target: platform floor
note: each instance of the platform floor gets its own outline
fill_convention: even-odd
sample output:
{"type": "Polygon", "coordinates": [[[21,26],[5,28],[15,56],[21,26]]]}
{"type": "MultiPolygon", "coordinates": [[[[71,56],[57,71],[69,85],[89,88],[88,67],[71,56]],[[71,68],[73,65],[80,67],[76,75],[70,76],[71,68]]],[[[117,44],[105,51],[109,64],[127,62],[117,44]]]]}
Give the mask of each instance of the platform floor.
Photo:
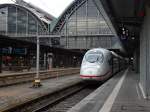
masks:
{"type": "Polygon", "coordinates": [[[1,87],[0,90],[0,112],[1,112],[7,109],[8,108],[12,107],[19,104],[23,103],[32,99],[34,99],[40,96],[42,96],[46,94],[51,93],[62,88],[67,87],[70,85],[72,85],[81,81],[82,80],[78,77],[80,76],[76,74],[76,75],[67,76],[61,77],[50,79],[49,79],[42,81],[42,86],[39,88],[32,88],[32,83],[29,83],[16,85],[5,87],[1,87]]]}
{"type": "MultiPolygon", "coordinates": [[[[25,69],[21,71],[2,71],[2,73],[0,73],[0,76],[3,76],[13,74],[11,75],[15,74],[19,74],[30,73],[34,73],[32,72],[36,73],[36,68],[33,68],[29,70],[29,71],[25,69]]],[[[53,68],[46,70],[41,70],[38,72],[44,72],[54,70],[64,69],[68,69],[68,68],[65,68],[61,67],[59,68],[53,68]]],[[[72,68],[73,67],[69,67],[69,69],[72,68]]]]}
{"type": "Polygon", "coordinates": [[[129,70],[120,90],[112,106],[111,111],[112,112],[150,112],[150,100],[148,100],[144,99],[142,94],[139,88],[139,78],[138,80],[139,74],[135,74],[133,71],[129,70]]]}
{"type": "Polygon", "coordinates": [[[68,112],[150,112],[150,100],[148,100],[144,99],[142,94],[139,88],[139,74],[137,74],[133,71],[130,69],[127,70],[119,73],[118,74],[109,80],[100,87],[95,91],[84,99],[79,103],[69,110],[68,112]]]}

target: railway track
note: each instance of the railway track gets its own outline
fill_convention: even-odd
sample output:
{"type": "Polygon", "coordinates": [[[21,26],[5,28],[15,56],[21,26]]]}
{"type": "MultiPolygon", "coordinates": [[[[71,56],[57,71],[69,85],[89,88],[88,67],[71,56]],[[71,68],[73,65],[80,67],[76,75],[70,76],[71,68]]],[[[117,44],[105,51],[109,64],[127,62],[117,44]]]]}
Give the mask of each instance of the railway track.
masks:
{"type": "Polygon", "coordinates": [[[96,89],[95,87],[93,88],[89,88],[85,83],[81,82],[79,83],[70,87],[65,88],[55,92],[31,101],[25,103],[17,106],[8,110],[2,112],[60,112],[61,109],[61,112],[65,112],[76,104],[80,101],[85,97],[96,89]]]}
{"type": "Polygon", "coordinates": [[[68,97],[63,99],[60,101],[58,101],[53,104],[51,104],[35,112],[67,112],[68,110],[74,106],[84,98],[87,96],[97,88],[93,87],[95,88],[92,87],[92,88],[85,87],[85,88],[72,95],[68,96],[68,97]]]}
{"type": "MultiPolygon", "coordinates": [[[[25,73],[17,73],[9,74],[1,75],[0,78],[0,87],[1,87],[17,84],[29,82],[32,82],[34,79],[36,72],[27,72],[25,73]]],[[[58,77],[66,75],[77,74],[79,73],[79,68],[67,68],[65,69],[60,69],[45,71],[41,71],[40,74],[40,79],[47,79],[51,78],[58,77]]]]}

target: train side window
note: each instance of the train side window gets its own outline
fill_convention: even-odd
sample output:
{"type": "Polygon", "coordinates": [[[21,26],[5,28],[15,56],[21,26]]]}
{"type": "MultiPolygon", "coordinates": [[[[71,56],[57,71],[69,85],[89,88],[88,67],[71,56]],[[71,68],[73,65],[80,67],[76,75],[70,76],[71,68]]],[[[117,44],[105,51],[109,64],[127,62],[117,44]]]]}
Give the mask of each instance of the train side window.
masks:
{"type": "Polygon", "coordinates": [[[113,64],[113,60],[112,60],[114,58],[112,58],[109,60],[108,61],[109,65],[112,65],[113,64]]]}

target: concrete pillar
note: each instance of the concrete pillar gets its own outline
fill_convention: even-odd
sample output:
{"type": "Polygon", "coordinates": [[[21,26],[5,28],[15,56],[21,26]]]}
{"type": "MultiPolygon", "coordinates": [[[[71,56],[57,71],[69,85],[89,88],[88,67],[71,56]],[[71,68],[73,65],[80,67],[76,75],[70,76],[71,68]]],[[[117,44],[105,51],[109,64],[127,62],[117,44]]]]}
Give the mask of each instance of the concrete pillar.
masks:
{"type": "Polygon", "coordinates": [[[149,98],[150,94],[150,8],[148,5],[146,8],[146,15],[144,19],[144,22],[142,26],[142,30],[140,36],[140,85],[141,89],[143,92],[145,97],[148,98],[149,98]]]}

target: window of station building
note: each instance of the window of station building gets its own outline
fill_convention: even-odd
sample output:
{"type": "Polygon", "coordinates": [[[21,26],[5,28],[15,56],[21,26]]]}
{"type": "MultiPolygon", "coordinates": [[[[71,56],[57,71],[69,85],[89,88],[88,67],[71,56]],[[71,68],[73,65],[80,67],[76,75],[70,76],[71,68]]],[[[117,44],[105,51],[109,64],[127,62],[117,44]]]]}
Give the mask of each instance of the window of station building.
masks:
{"type": "Polygon", "coordinates": [[[72,37],[70,37],[69,40],[69,48],[73,48],[75,45],[74,46],[74,41],[72,37]]]}
{"type": "Polygon", "coordinates": [[[95,37],[94,40],[94,47],[98,46],[99,45],[99,41],[98,37],[95,37]]]}
{"type": "Polygon", "coordinates": [[[66,42],[66,38],[65,37],[61,37],[63,38],[60,38],[60,41],[61,45],[65,46],[66,42]]]}
{"type": "Polygon", "coordinates": [[[88,1],[88,33],[91,34],[98,34],[99,33],[99,29],[100,25],[97,23],[99,22],[98,19],[99,14],[98,16],[98,10],[92,1],[88,1]]]}
{"type": "Polygon", "coordinates": [[[17,19],[16,7],[10,7],[12,6],[8,7],[8,32],[11,33],[16,33],[16,29],[17,19]]]}
{"type": "Polygon", "coordinates": [[[82,45],[84,46],[82,46],[85,50],[86,48],[86,37],[82,37],[82,45]]]}
{"type": "Polygon", "coordinates": [[[90,7],[89,5],[88,10],[88,19],[90,19],[91,21],[92,18],[97,19],[98,15],[98,11],[96,10],[98,10],[95,5],[95,7],[90,7]]]}
{"type": "Polygon", "coordinates": [[[95,47],[93,45],[93,37],[90,37],[90,48],[91,48],[95,47]]]}
{"type": "Polygon", "coordinates": [[[38,33],[41,34],[44,32],[44,31],[41,25],[39,23],[38,26],[38,33]]]}
{"type": "Polygon", "coordinates": [[[76,21],[76,16],[77,12],[75,10],[69,18],[69,21],[76,21]]]}
{"type": "Polygon", "coordinates": [[[105,33],[103,34],[111,33],[111,32],[105,21],[97,8],[92,0],[86,0],[86,2],[82,4],[76,9],[74,11],[67,21],[63,26],[61,30],[61,34],[66,34],[66,25],[67,27],[67,31],[68,35],[82,35],[93,34],[91,35],[97,34],[101,34],[105,33]]]}
{"type": "Polygon", "coordinates": [[[69,35],[76,35],[76,27],[69,27],[68,32],[69,35]]]}
{"type": "Polygon", "coordinates": [[[86,37],[86,48],[90,48],[90,46],[89,46],[91,42],[90,39],[90,37],[86,37]]]}
{"type": "Polygon", "coordinates": [[[28,33],[31,34],[36,34],[37,30],[37,19],[36,21],[35,17],[33,17],[30,13],[28,16],[28,33]]]}
{"type": "Polygon", "coordinates": [[[69,20],[67,26],[70,27],[76,27],[76,21],[72,20],[69,20]]]}
{"type": "Polygon", "coordinates": [[[78,39],[80,48],[86,48],[86,42],[84,38],[86,37],[81,37],[79,38],[78,39]]]}
{"type": "Polygon", "coordinates": [[[86,21],[86,4],[84,4],[80,6],[77,11],[77,21],[86,21]]]}
{"type": "Polygon", "coordinates": [[[7,14],[8,12],[7,7],[3,7],[5,8],[0,8],[0,33],[6,33],[7,23],[7,14]]]}
{"type": "Polygon", "coordinates": [[[107,46],[107,38],[105,37],[103,37],[103,44],[102,42],[103,46],[104,47],[106,48],[107,46]]]}
{"type": "Polygon", "coordinates": [[[25,12],[25,11],[18,8],[17,13],[18,14],[17,17],[17,33],[27,33],[27,12],[25,12]]]}
{"type": "Polygon", "coordinates": [[[86,34],[87,32],[87,26],[86,15],[87,17],[86,12],[86,4],[81,5],[80,7],[77,11],[77,34],[80,34],[78,35],[82,34],[86,34]]]}
{"type": "Polygon", "coordinates": [[[99,29],[95,27],[92,27],[88,28],[88,34],[91,35],[95,34],[99,34],[99,29]]]}
{"type": "Polygon", "coordinates": [[[77,24],[77,28],[80,29],[81,28],[82,29],[83,28],[87,28],[87,22],[85,21],[78,21],[77,24]]]}
{"type": "Polygon", "coordinates": [[[71,37],[69,40],[69,44],[70,48],[76,48],[76,44],[75,39],[77,37],[71,37]]]}
{"type": "Polygon", "coordinates": [[[95,5],[92,0],[87,0],[89,8],[90,7],[95,7],[95,5]]]}
{"type": "Polygon", "coordinates": [[[87,28],[85,27],[81,27],[83,28],[78,28],[77,30],[77,34],[80,35],[87,35],[87,28]]]}
{"type": "Polygon", "coordinates": [[[111,37],[107,37],[107,46],[111,48],[111,37]]]}

